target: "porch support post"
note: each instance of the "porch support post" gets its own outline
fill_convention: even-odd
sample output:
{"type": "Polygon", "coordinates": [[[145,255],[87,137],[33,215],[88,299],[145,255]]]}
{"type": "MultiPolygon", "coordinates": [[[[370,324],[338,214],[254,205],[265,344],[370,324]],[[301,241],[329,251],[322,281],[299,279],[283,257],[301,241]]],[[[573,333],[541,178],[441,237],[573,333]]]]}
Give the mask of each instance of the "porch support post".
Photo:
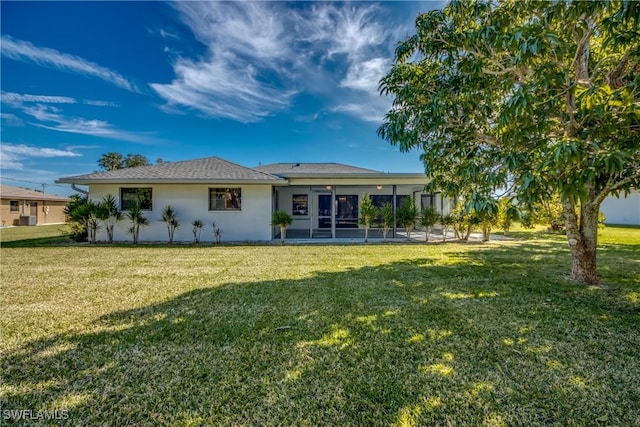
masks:
{"type": "Polygon", "coordinates": [[[332,239],[336,239],[336,186],[332,184],[331,201],[331,233],[332,239]]]}
{"type": "Polygon", "coordinates": [[[397,227],[396,225],[397,221],[396,216],[396,208],[397,202],[396,204],[397,194],[397,189],[396,185],[392,185],[393,193],[393,219],[394,223],[393,224],[393,228],[392,232],[393,238],[396,238],[397,227]]]}
{"type": "MultiPolygon", "coordinates": [[[[278,194],[277,190],[275,186],[273,186],[272,189],[271,211],[271,215],[276,210],[277,206],[277,202],[278,194]]],[[[276,233],[276,227],[272,225],[271,229],[272,239],[272,240],[275,239],[276,233]]]]}
{"type": "Polygon", "coordinates": [[[311,186],[309,186],[308,205],[308,212],[310,224],[309,227],[309,238],[312,239],[313,237],[313,200],[314,194],[311,186]]]}

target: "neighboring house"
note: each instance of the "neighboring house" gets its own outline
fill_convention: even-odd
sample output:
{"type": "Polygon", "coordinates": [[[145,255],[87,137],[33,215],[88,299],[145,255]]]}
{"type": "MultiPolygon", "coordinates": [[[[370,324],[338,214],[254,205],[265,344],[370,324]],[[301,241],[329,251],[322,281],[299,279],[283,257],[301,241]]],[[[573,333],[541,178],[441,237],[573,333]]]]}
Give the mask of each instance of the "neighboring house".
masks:
{"type": "Polygon", "coordinates": [[[640,225],[640,190],[633,190],[625,197],[622,193],[619,197],[609,196],[601,203],[600,211],[604,213],[606,219],[604,224],[635,225],[640,225]]]}
{"type": "Polygon", "coordinates": [[[5,185],[0,185],[0,197],[1,201],[0,210],[0,219],[3,226],[36,225],[64,223],[67,219],[64,210],[69,200],[69,198],[46,194],[41,192],[5,185]]]}
{"type": "MultiPolygon", "coordinates": [[[[273,210],[283,210],[295,217],[287,237],[311,238],[316,237],[341,237],[358,230],[358,207],[364,193],[370,194],[377,205],[389,202],[398,206],[403,197],[414,196],[419,207],[430,206],[447,213],[450,209],[448,200],[444,200],[437,194],[422,194],[426,179],[423,174],[386,173],[334,163],[311,164],[307,163],[275,164],[249,168],[215,157],[123,169],[62,178],[56,182],[89,186],[89,198],[97,202],[109,193],[118,199],[123,211],[132,200],[140,199],[150,225],[140,230],[140,241],[167,241],[167,227],[161,220],[161,211],[170,204],[176,211],[181,225],[175,232],[175,241],[192,241],[191,222],[197,218],[205,224],[200,241],[214,241],[212,222],[223,231],[222,239],[226,241],[268,241],[274,238],[279,229],[270,225],[273,210]]],[[[119,222],[115,233],[116,240],[127,240],[128,220],[119,222]]]]}

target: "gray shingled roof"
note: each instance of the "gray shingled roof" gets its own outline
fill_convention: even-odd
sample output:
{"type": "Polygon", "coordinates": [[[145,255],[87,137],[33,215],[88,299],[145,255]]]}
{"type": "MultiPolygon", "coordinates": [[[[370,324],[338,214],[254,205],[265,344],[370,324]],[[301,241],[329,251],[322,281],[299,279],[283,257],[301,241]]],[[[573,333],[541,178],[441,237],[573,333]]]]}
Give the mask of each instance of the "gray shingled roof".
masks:
{"type": "Polygon", "coordinates": [[[67,202],[70,198],[54,195],[48,194],[32,190],[16,187],[5,185],[0,185],[0,196],[2,199],[31,200],[56,201],[67,202]]]}
{"type": "Polygon", "coordinates": [[[333,176],[346,175],[371,174],[380,174],[380,171],[356,167],[339,163],[275,163],[256,167],[254,169],[275,175],[285,177],[301,175],[329,175],[333,176]]]}
{"type": "Polygon", "coordinates": [[[245,167],[216,157],[175,162],[171,162],[154,165],[120,169],[115,170],[61,178],[55,182],[64,183],[86,184],[93,183],[129,183],[152,182],[197,182],[201,181],[214,182],[261,183],[272,183],[285,182],[280,178],[267,172],[245,167]]]}

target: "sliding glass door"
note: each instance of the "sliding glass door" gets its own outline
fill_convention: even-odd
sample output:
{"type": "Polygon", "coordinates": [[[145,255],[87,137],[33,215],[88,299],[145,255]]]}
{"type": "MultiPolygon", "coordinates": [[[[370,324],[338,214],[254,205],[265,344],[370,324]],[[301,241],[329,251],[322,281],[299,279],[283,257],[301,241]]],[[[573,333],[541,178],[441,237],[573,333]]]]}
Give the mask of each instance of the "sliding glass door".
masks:
{"type": "MultiPolygon", "coordinates": [[[[358,228],[358,195],[336,195],[335,200],[335,204],[336,228],[358,228]]],[[[331,195],[327,194],[319,194],[318,210],[319,228],[331,228],[331,195]]]]}

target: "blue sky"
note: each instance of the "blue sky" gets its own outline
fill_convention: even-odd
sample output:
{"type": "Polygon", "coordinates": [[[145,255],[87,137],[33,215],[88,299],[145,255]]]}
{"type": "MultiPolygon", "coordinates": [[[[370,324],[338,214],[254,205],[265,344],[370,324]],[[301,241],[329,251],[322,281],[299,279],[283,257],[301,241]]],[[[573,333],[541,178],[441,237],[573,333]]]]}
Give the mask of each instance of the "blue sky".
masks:
{"type": "Polygon", "coordinates": [[[402,153],[375,134],[392,100],[377,94],[378,80],[389,70],[397,42],[412,34],[416,14],[441,6],[443,2],[321,2],[17,2],[1,1],[1,176],[3,184],[42,189],[49,193],[71,195],[70,187],[53,185],[56,178],[96,171],[101,154],[112,152],[143,154],[153,162],[158,158],[171,161],[217,156],[248,166],[278,162],[339,162],[390,172],[422,172],[417,153],[402,153]]]}

